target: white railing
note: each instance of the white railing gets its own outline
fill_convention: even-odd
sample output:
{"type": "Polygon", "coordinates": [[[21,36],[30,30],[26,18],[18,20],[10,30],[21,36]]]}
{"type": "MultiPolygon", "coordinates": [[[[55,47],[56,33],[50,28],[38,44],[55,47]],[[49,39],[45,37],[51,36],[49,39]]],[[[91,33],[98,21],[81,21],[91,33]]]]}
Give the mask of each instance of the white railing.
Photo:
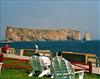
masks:
{"type": "Polygon", "coordinates": [[[99,67],[100,67],[100,57],[96,57],[96,66],[99,67]]]}

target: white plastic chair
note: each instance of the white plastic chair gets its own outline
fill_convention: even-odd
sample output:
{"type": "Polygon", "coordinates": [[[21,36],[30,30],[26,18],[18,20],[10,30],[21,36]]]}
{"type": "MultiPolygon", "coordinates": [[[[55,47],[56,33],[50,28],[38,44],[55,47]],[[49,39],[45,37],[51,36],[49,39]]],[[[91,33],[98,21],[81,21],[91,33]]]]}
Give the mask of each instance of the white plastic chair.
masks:
{"type": "Polygon", "coordinates": [[[79,79],[83,79],[84,73],[84,71],[77,71],[76,73],[71,63],[63,58],[64,57],[60,57],[56,56],[58,57],[54,57],[52,61],[52,73],[54,74],[54,78],[59,79],[75,79],[75,74],[78,73],[79,75],[79,79]]]}
{"type": "Polygon", "coordinates": [[[28,76],[37,75],[39,75],[41,72],[42,74],[42,72],[44,69],[44,65],[43,61],[38,57],[40,56],[36,56],[34,55],[29,59],[31,60],[29,60],[32,67],[32,73],[28,76]],[[38,71],[38,74],[37,73],[38,71]]]}
{"type": "Polygon", "coordinates": [[[1,75],[2,64],[4,63],[0,62],[0,73],[1,75]]]}

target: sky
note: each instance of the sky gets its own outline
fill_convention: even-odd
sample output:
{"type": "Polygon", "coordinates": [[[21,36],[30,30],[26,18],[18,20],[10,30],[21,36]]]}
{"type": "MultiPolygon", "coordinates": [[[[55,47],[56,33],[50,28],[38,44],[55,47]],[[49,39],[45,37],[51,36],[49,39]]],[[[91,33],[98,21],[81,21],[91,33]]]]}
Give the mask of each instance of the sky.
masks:
{"type": "Polygon", "coordinates": [[[0,0],[0,40],[4,40],[5,36],[5,30],[7,26],[19,27],[26,28],[31,28],[48,29],[67,29],[67,28],[80,31],[83,39],[84,32],[90,32],[93,40],[100,40],[100,1],[98,0],[86,0],[82,1],[78,0],[49,0],[29,0],[0,0]]]}

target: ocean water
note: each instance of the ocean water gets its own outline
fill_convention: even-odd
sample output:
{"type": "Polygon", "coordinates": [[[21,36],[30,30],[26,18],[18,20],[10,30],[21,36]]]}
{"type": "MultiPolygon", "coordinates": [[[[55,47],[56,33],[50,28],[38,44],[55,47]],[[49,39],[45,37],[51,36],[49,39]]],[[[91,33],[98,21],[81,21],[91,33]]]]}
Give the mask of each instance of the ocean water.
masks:
{"type": "MultiPolygon", "coordinates": [[[[44,50],[51,50],[51,51],[53,54],[57,52],[58,51],[69,51],[83,53],[87,53],[96,54],[99,58],[100,56],[100,40],[93,40],[91,41],[32,41],[24,42],[26,41],[22,42],[17,42],[9,43],[10,48],[11,47],[13,47],[17,50],[18,49],[30,49],[34,48],[34,44],[37,44],[39,47],[39,49],[44,50]]],[[[6,43],[0,43],[0,47],[1,47],[6,43]]]]}

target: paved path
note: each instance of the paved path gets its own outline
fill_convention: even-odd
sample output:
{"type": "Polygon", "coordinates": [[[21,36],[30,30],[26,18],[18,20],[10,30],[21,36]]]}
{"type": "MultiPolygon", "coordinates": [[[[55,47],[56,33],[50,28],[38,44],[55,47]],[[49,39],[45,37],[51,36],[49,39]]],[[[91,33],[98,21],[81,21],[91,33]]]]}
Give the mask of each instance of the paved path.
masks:
{"type": "Polygon", "coordinates": [[[93,73],[98,74],[100,75],[100,67],[93,67],[93,73]]]}

